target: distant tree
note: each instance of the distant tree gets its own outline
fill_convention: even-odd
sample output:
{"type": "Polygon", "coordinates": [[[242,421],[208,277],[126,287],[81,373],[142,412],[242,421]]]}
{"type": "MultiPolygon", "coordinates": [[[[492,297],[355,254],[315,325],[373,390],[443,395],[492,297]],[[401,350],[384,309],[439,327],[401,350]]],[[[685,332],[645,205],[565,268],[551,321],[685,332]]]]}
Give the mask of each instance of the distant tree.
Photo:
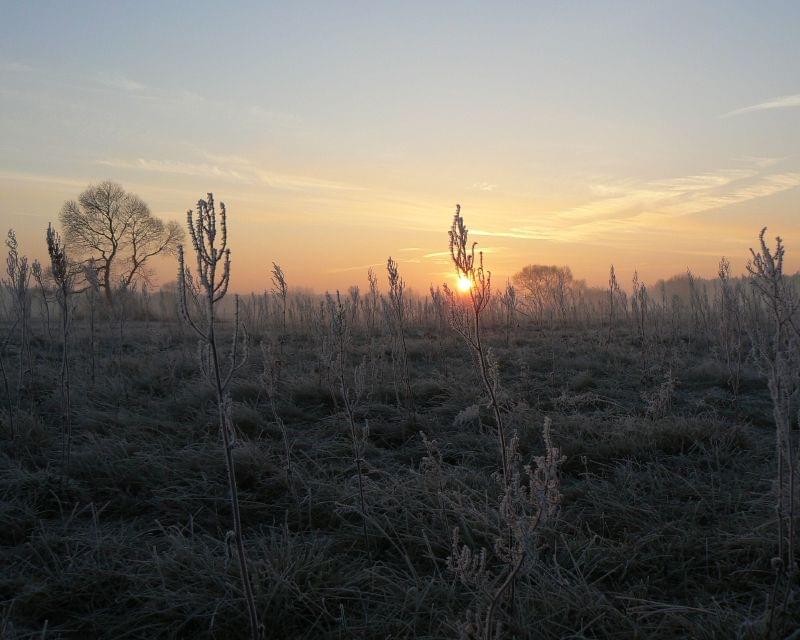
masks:
{"type": "Polygon", "coordinates": [[[545,311],[555,312],[562,316],[566,315],[567,303],[573,287],[573,276],[569,266],[562,266],[534,265],[525,266],[513,276],[512,281],[522,295],[525,301],[539,318],[543,318],[545,311]]]}
{"type": "Polygon", "coordinates": [[[59,216],[67,245],[73,254],[82,257],[86,262],[93,260],[101,288],[108,303],[113,305],[113,291],[116,284],[125,289],[130,289],[140,282],[147,282],[151,274],[147,267],[151,258],[160,254],[173,252],[184,236],[179,224],[175,222],[165,222],[152,215],[148,205],[135,194],[127,192],[117,183],[106,181],[96,185],[91,185],[81,193],[78,199],[65,202],[59,216]]]}

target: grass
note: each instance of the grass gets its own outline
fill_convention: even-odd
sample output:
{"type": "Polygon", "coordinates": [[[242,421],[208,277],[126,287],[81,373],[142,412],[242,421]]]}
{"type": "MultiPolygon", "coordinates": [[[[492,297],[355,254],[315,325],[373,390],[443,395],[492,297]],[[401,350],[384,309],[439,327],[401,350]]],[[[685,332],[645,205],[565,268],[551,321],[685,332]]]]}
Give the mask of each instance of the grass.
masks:
{"type": "MultiPolygon", "coordinates": [[[[618,330],[608,350],[597,348],[604,332],[556,329],[516,330],[509,349],[499,328],[488,335],[511,409],[505,419],[520,432],[523,461],[541,453],[540,424],[550,415],[554,441],[565,455],[561,521],[548,532],[523,579],[517,582],[505,628],[508,638],[757,638],[772,582],[774,437],[764,385],[748,384],[734,405],[716,368],[701,350],[688,347],[677,354],[676,387],[668,416],[649,419],[642,393],[655,393],[664,376],[641,368],[635,331],[618,330]],[[713,386],[724,411],[707,403],[713,386]]],[[[8,638],[237,638],[249,635],[235,555],[225,542],[231,513],[213,395],[198,379],[192,339],[172,326],[162,328],[171,338],[153,339],[153,326],[130,322],[119,368],[99,357],[101,385],[89,386],[83,360],[74,362],[72,462],[66,477],[59,466],[58,353],[42,341],[33,345],[39,380],[32,390],[35,411],[19,413],[16,443],[5,437],[0,450],[0,624],[8,638]]],[[[418,412],[410,426],[406,408],[396,406],[389,376],[374,388],[357,417],[370,420],[362,473],[368,505],[362,521],[347,416],[308,372],[307,342],[300,336],[287,337],[283,393],[278,405],[292,447],[293,487],[287,486],[280,429],[272,420],[267,395],[252,387],[263,365],[254,357],[231,388],[241,445],[234,450],[242,523],[257,609],[268,638],[454,638],[473,596],[445,570],[454,526],[471,545],[489,544],[499,525],[496,436],[486,422],[457,426],[455,416],[479,399],[479,382],[455,338],[439,345],[450,364],[446,379],[420,333],[408,332],[408,358],[418,412]],[[418,431],[437,441],[442,455],[442,500],[419,468],[426,451],[418,431]],[[362,527],[366,520],[373,560],[366,551],[362,527]]],[[[791,602],[786,629],[800,621],[799,603],[791,602]]],[[[109,349],[114,337],[106,336],[99,349],[109,349]]]]}

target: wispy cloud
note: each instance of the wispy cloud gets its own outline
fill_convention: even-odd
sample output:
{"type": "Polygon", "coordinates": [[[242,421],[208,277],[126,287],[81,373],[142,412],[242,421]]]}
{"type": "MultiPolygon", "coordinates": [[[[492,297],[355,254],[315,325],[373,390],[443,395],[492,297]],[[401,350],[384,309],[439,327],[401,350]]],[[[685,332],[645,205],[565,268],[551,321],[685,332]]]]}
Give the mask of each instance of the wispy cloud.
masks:
{"type": "Polygon", "coordinates": [[[143,171],[176,175],[206,177],[228,179],[241,182],[252,182],[253,180],[233,170],[215,165],[203,163],[189,163],[180,161],[158,160],[139,158],[134,160],[110,159],[99,160],[95,164],[113,168],[139,170],[143,171]]]}
{"type": "MultiPolygon", "coordinates": [[[[67,194],[75,195],[98,178],[94,175],[79,177],[0,169],[0,181],[9,181],[16,184],[23,182],[40,184],[42,188],[47,189],[58,188],[56,189],[68,188],[67,194]]],[[[193,189],[183,189],[170,185],[161,185],[145,184],[134,181],[126,182],[125,187],[140,192],[146,191],[150,195],[157,193],[169,198],[178,198],[183,201],[190,202],[196,200],[197,192],[193,189]]],[[[239,197],[240,201],[247,198],[239,197]]]]}
{"type": "Polygon", "coordinates": [[[242,104],[237,101],[208,97],[197,92],[176,87],[165,88],[141,82],[118,72],[103,72],[84,80],[95,89],[125,94],[126,99],[134,99],[166,108],[175,107],[183,109],[193,105],[200,105],[205,109],[212,109],[233,115],[238,118],[243,117],[280,128],[293,129],[301,125],[302,121],[298,116],[271,109],[259,104],[242,104]]]}
{"type": "Polygon", "coordinates": [[[247,121],[276,129],[288,129],[297,130],[302,123],[299,117],[257,104],[205,96],[195,91],[175,86],[164,87],[129,76],[122,71],[113,69],[89,74],[71,74],[43,67],[32,67],[24,63],[12,60],[0,60],[0,73],[10,79],[0,89],[0,95],[29,103],[34,109],[45,105],[55,111],[70,110],[92,111],[96,108],[95,95],[105,95],[121,102],[124,110],[133,103],[138,108],[143,106],[156,112],[152,116],[185,117],[191,114],[226,120],[247,121]],[[16,85],[14,76],[24,74],[30,82],[23,87],[16,85]]]}
{"type": "Polygon", "coordinates": [[[494,230],[476,229],[470,230],[470,234],[479,237],[492,237],[516,239],[537,240],[555,240],[558,235],[556,231],[537,230],[532,228],[530,229],[513,229],[508,231],[498,230],[494,230]]]}
{"type": "Polygon", "coordinates": [[[175,175],[216,178],[247,184],[263,184],[278,189],[302,190],[306,189],[317,190],[361,190],[361,187],[312,177],[278,173],[264,169],[244,158],[233,156],[216,157],[206,154],[208,158],[219,162],[201,162],[197,163],[167,160],[139,158],[133,160],[119,159],[103,159],[96,162],[98,165],[121,169],[135,170],[175,175]]]}
{"type": "Polygon", "coordinates": [[[0,60],[0,72],[15,73],[31,72],[34,69],[30,66],[21,62],[13,60],[0,60]]]}
{"type": "Polygon", "coordinates": [[[515,220],[518,224],[473,230],[474,235],[507,238],[618,245],[641,241],[641,234],[659,234],[675,228],[677,219],[731,206],[776,194],[800,186],[800,172],[763,173],[758,167],[741,169],[729,169],[703,174],[643,182],[627,180],[605,182],[594,185],[591,192],[599,196],[579,206],[537,215],[528,222],[515,220]]]}
{"type": "Polygon", "coordinates": [[[0,170],[0,180],[31,182],[79,188],[86,186],[86,182],[72,178],[66,177],[33,173],[29,172],[0,170]]]}
{"type": "Polygon", "coordinates": [[[747,155],[749,156],[744,156],[738,159],[740,162],[760,168],[767,168],[776,164],[787,158],[784,157],[775,158],[773,157],[759,156],[747,155]]]}
{"type": "Polygon", "coordinates": [[[108,88],[130,93],[142,93],[149,88],[144,84],[119,74],[114,74],[102,73],[98,75],[97,80],[100,84],[108,88]]]}
{"type": "Polygon", "coordinates": [[[337,273],[342,273],[354,271],[365,271],[369,269],[369,268],[380,267],[384,265],[384,263],[370,263],[372,264],[367,264],[355,266],[342,267],[338,268],[333,268],[326,270],[326,273],[334,274],[337,273]]]}
{"type": "Polygon", "coordinates": [[[245,110],[250,116],[257,120],[262,120],[285,127],[295,127],[301,124],[302,120],[297,115],[284,113],[265,108],[259,105],[252,105],[245,110]]]}
{"type": "Polygon", "coordinates": [[[741,108],[725,113],[720,117],[728,117],[761,111],[779,109],[796,108],[800,107],[800,94],[795,94],[784,96],[756,104],[741,108]]]}
{"type": "Polygon", "coordinates": [[[472,184],[472,188],[484,191],[490,192],[496,189],[497,185],[486,182],[477,182],[472,184]]]}

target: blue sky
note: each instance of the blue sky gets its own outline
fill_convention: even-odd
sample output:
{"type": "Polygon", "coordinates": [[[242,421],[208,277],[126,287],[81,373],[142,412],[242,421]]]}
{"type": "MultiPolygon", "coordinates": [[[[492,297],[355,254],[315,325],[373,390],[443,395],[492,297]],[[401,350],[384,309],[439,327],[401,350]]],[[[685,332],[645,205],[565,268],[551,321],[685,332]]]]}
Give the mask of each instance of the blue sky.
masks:
{"type": "Polygon", "coordinates": [[[458,201],[501,276],[531,262],[566,263],[591,282],[602,283],[610,263],[653,279],[687,268],[709,274],[723,253],[738,267],[764,224],[799,245],[800,161],[800,2],[302,3],[0,2],[0,224],[14,227],[35,256],[48,221],[89,182],[111,178],[138,192],[158,214],[174,219],[209,189],[228,202],[241,289],[258,288],[271,260],[278,260],[297,283],[323,289],[362,280],[367,267],[395,254],[412,283],[422,288],[447,276],[448,266],[442,252],[453,204],[458,201]]]}

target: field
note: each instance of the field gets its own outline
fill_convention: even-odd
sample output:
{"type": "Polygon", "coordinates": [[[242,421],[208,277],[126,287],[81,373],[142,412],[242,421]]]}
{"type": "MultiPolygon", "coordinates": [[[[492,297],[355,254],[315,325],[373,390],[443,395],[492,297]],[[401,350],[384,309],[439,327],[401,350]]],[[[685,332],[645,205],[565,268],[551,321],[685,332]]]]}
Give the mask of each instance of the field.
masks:
{"type": "Polygon", "coordinates": [[[800,2],[540,2],[0,2],[0,578],[0,640],[800,640],[800,2]]]}
{"type": "MultiPolygon", "coordinates": [[[[235,465],[243,533],[256,608],[266,638],[409,638],[494,637],[479,625],[505,566],[495,543],[505,535],[499,497],[503,491],[494,421],[473,354],[430,303],[410,298],[403,333],[413,409],[405,396],[398,348],[384,316],[368,321],[367,298],[343,308],[353,313],[344,352],[345,400],[332,353],[324,303],[289,296],[290,323],[284,331],[278,304],[264,296],[265,313],[257,313],[260,297],[244,298],[242,316],[249,325],[249,357],[230,383],[235,465]],[[471,581],[468,570],[451,570],[455,529],[461,542],[487,551],[483,578],[471,581]]],[[[688,304],[680,317],[654,303],[643,337],[633,315],[618,318],[613,328],[599,318],[556,322],[517,317],[507,326],[499,312],[487,320],[483,338],[493,354],[505,430],[518,433],[521,465],[544,453],[543,423],[550,418],[552,443],[562,454],[559,510],[528,538],[524,565],[497,603],[495,618],[501,638],[763,638],[775,590],[775,429],[767,382],[745,358],[736,395],[717,339],[717,322],[695,326],[688,304]]],[[[163,293],[147,302],[131,300],[128,318],[98,312],[92,336],[83,307],[71,332],[71,458],[65,467],[59,379],[61,344],[41,316],[30,321],[30,366],[15,397],[13,343],[6,347],[6,368],[17,409],[13,440],[6,415],[0,466],[0,592],[3,638],[248,638],[248,622],[231,530],[231,509],[215,394],[200,372],[196,337],[176,317],[174,295],[163,293]]],[[[790,596],[768,632],[786,637],[800,620],[797,600],[790,596]]],[[[218,323],[223,351],[230,347],[231,313],[218,323]]]]}

